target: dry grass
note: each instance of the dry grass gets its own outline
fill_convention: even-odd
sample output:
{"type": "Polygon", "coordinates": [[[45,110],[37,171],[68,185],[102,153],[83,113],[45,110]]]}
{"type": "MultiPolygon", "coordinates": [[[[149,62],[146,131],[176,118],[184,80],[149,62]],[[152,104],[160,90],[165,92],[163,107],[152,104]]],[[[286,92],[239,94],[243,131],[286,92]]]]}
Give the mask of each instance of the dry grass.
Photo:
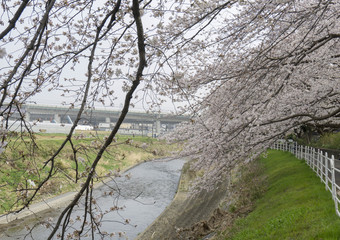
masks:
{"type": "MultiPolygon", "coordinates": [[[[0,155],[1,172],[0,177],[0,214],[20,207],[33,192],[33,190],[26,191],[27,182],[32,181],[37,185],[46,177],[50,168],[50,164],[43,168],[45,161],[50,158],[64,140],[66,135],[60,134],[36,134],[35,141],[38,146],[34,148],[31,140],[27,137],[20,139],[15,137],[11,138],[5,152],[0,155]]],[[[76,138],[72,141],[74,146],[77,151],[76,157],[78,164],[78,173],[76,170],[76,161],[70,144],[67,144],[55,160],[55,170],[52,178],[44,185],[43,190],[36,199],[49,198],[70,191],[77,190],[82,182],[86,179],[88,172],[101,144],[107,135],[91,132],[85,134],[83,131],[82,137],[77,139],[80,134],[76,134],[76,138]],[[75,184],[77,175],[79,179],[75,184]]],[[[96,169],[97,181],[107,177],[110,172],[117,170],[123,170],[140,162],[162,157],[179,148],[174,145],[169,145],[165,142],[145,137],[118,136],[115,142],[105,152],[96,169]]]]}

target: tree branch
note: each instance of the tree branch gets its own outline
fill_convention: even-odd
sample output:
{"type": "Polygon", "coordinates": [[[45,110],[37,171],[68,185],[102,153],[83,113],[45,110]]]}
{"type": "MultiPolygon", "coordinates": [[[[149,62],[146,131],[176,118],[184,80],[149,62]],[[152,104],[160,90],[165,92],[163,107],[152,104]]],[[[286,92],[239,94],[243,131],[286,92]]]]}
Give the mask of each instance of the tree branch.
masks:
{"type": "Polygon", "coordinates": [[[11,20],[10,19],[9,24],[5,30],[1,32],[0,36],[0,40],[1,40],[14,28],[15,28],[16,23],[20,17],[27,5],[29,1],[30,0],[22,0],[22,2],[18,9],[11,20]]]}
{"type": "Polygon", "coordinates": [[[92,165],[86,181],[83,186],[73,200],[64,210],[60,216],[57,222],[48,239],[52,238],[56,232],[65,214],[71,211],[73,207],[79,200],[89,185],[94,176],[96,167],[104,152],[107,148],[112,142],[114,138],[125,118],[128,112],[130,104],[131,99],[134,92],[140,83],[143,72],[146,65],[145,50],[144,35],[142,22],[140,17],[139,0],[133,0],[133,4],[132,8],[137,30],[138,43],[139,57],[139,64],[135,78],[132,85],[130,89],[126,94],[124,106],[115,126],[109,136],[100,149],[92,165]]]}

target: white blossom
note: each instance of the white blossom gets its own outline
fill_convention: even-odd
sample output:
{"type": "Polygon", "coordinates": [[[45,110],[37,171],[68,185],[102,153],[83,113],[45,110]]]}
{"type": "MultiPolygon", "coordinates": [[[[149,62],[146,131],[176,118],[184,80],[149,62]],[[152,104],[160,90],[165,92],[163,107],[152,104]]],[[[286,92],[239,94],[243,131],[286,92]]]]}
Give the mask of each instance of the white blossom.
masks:
{"type": "Polygon", "coordinates": [[[29,187],[36,187],[36,184],[34,183],[35,182],[30,179],[28,179],[27,182],[29,187]]]}

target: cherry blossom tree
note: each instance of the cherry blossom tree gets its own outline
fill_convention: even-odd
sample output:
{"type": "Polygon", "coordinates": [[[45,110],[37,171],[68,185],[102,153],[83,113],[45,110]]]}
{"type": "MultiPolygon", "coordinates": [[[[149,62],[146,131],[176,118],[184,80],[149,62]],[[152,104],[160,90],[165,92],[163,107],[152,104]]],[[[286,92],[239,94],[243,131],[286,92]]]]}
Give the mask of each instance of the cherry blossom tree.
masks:
{"type": "Polygon", "coordinates": [[[204,1],[196,1],[182,10],[185,14],[179,14],[173,23],[170,23],[160,30],[164,34],[173,36],[167,44],[177,46],[175,62],[180,59],[179,67],[173,72],[173,76],[167,76],[168,81],[163,81],[170,93],[176,86],[182,98],[189,101],[187,110],[195,114],[191,122],[184,124],[169,138],[187,140],[187,147],[183,154],[195,154],[197,159],[194,168],[203,170],[206,174],[196,183],[196,187],[211,190],[223,174],[228,174],[235,164],[250,161],[267,148],[277,139],[303,125],[339,129],[340,125],[340,86],[339,69],[340,33],[339,16],[340,2],[319,0],[311,1],[215,1],[211,4],[204,1]]]}

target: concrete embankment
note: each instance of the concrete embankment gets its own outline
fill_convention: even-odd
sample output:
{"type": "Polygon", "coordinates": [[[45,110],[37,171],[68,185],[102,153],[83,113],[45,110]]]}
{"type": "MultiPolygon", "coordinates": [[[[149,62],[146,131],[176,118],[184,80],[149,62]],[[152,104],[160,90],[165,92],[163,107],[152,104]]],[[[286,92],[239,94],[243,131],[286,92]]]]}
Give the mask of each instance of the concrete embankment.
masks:
{"type": "Polygon", "coordinates": [[[218,206],[221,200],[225,198],[225,193],[227,189],[221,185],[220,188],[212,193],[203,192],[196,197],[190,198],[187,193],[179,192],[173,201],[161,215],[157,219],[154,223],[147,228],[147,230],[140,234],[137,238],[138,240],[157,239],[187,239],[186,236],[201,235],[208,235],[212,229],[210,220],[213,215],[220,214],[214,209],[218,209],[218,206]]]}
{"type": "Polygon", "coordinates": [[[197,239],[210,239],[214,238],[215,233],[224,228],[231,225],[236,218],[247,215],[253,208],[254,200],[265,188],[263,176],[260,174],[263,170],[258,160],[244,165],[235,167],[211,192],[202,191],[197,196],[191,196],[188,190],[188,182],[193,179],[195,174],[189,171],[188,163],[183,167],[182,174],[178,191],[173,201],[157,219],[142,233],[136,239],[141,240],[160,239],[164,240],[197,239]],[[248,184],[250,180],[253,184],[248,184]]]}
{"type": "Polygon", "coordinates": [[[202,191],[201,193],[195,196],[190,196],[187,187],[190,178],[190,173],[187,166],[185,166],[182,174],[178,191],[173,201],[157,219],[142,233],[137,238],[137,240],[164,239],[198,239],[195,237],[201,237],[210,233],[215,224],[214,221],[219,221],[224,214],[219,209],[220,203],[227,198],[228,192],[229,181],[226,177],[219,185],[216,189],[211,192],[202,191]]]}

